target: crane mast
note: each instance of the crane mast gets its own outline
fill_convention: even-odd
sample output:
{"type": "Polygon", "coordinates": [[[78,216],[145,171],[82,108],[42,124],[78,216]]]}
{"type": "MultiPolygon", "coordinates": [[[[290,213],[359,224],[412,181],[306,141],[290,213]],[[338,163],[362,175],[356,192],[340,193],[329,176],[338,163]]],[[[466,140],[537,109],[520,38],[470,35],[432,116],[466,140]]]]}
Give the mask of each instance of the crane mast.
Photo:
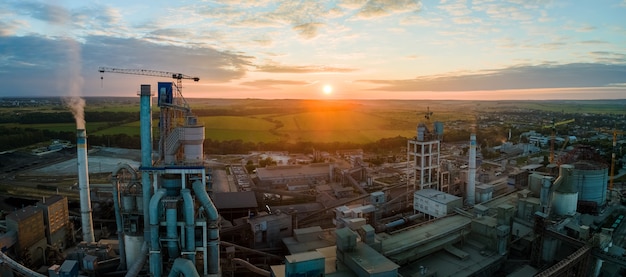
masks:
{"type": "Polygon", "coordinates": [[[550,128],[551,130],[551,137],[550,156],[550,160],[549,158],[550,163],[554,163],[555,162],[554,153],[554,148],[556,132],[556,126],[562,125],[574,122],[576,120],[572,119],[566,120],[564,121],[556,122],[554,118],[553,118],[550,125],[546,125],[542,127],[545,128],[550,128]]]}

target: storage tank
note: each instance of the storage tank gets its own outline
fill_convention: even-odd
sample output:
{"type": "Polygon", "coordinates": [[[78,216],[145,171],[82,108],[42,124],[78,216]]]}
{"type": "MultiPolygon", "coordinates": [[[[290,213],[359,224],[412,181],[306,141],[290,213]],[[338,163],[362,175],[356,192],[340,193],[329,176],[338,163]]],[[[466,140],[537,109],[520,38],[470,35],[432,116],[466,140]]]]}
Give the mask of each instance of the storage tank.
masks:
{"type": "Polygon", "coordinates": [[[183,133],[181,141],[183,145],[184,149],[184,156],[185,162],[189,162],[193,163],[202,162],[203,158],[203,144],[205,137],[205,130],[204,126],[197,125],[197,118],[193,117],[187,117],[187,126],[183,127],[183,133]]]}
{"type": "Polygon", "coordinates": [[[583,201],[595,202],[600,207],[606,205],[606,200],[608,177],[608,167],[603,164],[586,161],[579,161],[574,164],[574,168],[572,176],[572,183],[577,189],[579,193],[579,196],[578,200],[583,201]]]}
{"type": "Polygon", "coordinates": [[[552,203],[552,210],[558,215],[573,215],[576,211],[578,199],[578,192],[577,187],[573,185],[572,181],[572,177],[574,169],[574,165],[561,165],[559,172],[559,176],[555,182],[553,186],[555,188],[554,195],[552,203]]]}

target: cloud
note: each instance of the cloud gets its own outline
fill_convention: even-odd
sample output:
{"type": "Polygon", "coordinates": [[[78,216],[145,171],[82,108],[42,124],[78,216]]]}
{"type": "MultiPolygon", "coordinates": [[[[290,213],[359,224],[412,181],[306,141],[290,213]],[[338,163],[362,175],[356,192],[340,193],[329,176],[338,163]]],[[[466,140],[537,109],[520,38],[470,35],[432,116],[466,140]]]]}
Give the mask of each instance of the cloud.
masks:
{"type": "MultiPolygon", "coordinates": [[[[82,50],[79,57],[86,88],[100,87],[100,75],[97,71],[98,67],[103,66],[119,68],[147,69],[182,73],[200,77],[203,82],[224,82],[241,78],[246,74],[248,68],[252,66],[253,58],[245,55],[221,51],[210,48],[196,48],[157,44],[142,40],[131,38],[115,38],[100,36],[86,37],[80,46],[82,50]],[[93,84],[97,80],[98,84],[93,84]]],[[[13,89],[2,93],[14,95],[38,95],[43,96],[66,95],[57,89],[59,83],[68,81],[55,78],[68,67],[67,62],[64,58],[66,50],[66,42],[37,36],[25,36],[23,37],[0,37],[0,82],[13,89]]]]}
{"type": "Polygon", "coordinates": [[[588,54],[594,57],[597,62],[608,63],[625,63],[626,61],[626,54],[622,53],[606,51],[593,51],[588,54]]]}
{"type": "Polygon", "coordinates": [[[293,27],[293,30],[300,34],[300,36],[306,39],[311,39],[317,36],[319,28],[324,26],[324,24],[318,23],[306,23],[304,24],[298,25],[293,27]]]}
{"type": "Polygon", "coordinates": [[[417,0],[370,0],[366,1],[344,1],[344,6],[349,7],[354,7],[361,5],[356,15],[357,18],[366,19],[389,16],[397,13],[412,12],[420,11],[422,7],[421,1],[417,0]]]}
{"type": "Polygon", "coordinates": [[[528,89],[551,88],[601,87],[616,83],[626,83],[626,64],[613,64],[576,63],[574,64],[527,66],[511,67],[498,70],[492,70],[487,73],[478,73],[459,76],[450,76],[436,77],[428,76],[405,80],[360,80],[360,82],[382,85],[373,90],[406,91],[467,91],[490,90],[528,89]]]}
{"type": "Polygon", "coordinates": [[[301,66],[283,65],[271,62],[266,64],[257,66],[257,71],[261,72],[276,73],[332,73],[330,72],[339,73],[343,73],[356,71],[356,69],[350,68],[323,66],[309,65],[301,66]]]}
{"type": "Polygon", "coordinates": [[[241,85],[255,87],[261,89],[271,88],[275,88],[277,86],[287,85],[294,86],[302,86],[311,84],[309,82],[301,81],[286,80],[264,79],[260,79],[262,80],[257,80],[245,82],[240,83],[241,85]]]}
{"type": "Polygon", "coordinates": [[[55,5],[46,3],[38,2],[24,1],[20,1],[13,7],[21,14],[28,15],[34,18],[48,23],[55,24],[59,25],[68,23],[70,19],[70,12],[66,9],[60,6],[55,5]]]}

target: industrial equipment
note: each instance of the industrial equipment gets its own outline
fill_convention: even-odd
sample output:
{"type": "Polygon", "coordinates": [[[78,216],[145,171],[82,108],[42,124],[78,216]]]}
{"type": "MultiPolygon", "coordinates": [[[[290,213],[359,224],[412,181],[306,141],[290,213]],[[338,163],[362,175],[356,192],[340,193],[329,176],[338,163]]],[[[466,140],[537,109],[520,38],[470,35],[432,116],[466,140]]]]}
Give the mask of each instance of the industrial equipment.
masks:
{"type": "Polygon", "coordinates": [[[555,121],[555,118],[553,118],[550,125],[546,125],[542,127],[545,128],[551,128],[551,135],[550,156],[550,160],[549,158],[550,163],[554,163],[554,147],[556,132],[556,126],[562,125],[574,122],[576,120],[572,119],[558,122],[555,121]]]}
{"type": "Polygon", "coordinates": [[[620,134],[624,134],[624,132],[620,131],[618,131],[614,129],[613,131],[613,135],[612,154],[611,160],[610,175],[609,190],[613,189],[614,177],[615,169],[616,149],[617,135],[620,134]]]}

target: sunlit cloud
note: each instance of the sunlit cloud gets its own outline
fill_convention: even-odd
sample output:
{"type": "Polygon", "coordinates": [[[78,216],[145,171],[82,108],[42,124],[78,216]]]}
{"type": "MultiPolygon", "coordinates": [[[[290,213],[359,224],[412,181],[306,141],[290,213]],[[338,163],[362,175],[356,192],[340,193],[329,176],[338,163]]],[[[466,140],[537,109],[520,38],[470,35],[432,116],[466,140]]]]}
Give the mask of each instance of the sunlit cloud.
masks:
{"type": "Polygon", "coordinates": [[[403,91],[470,91],[487,90],[559,88],[594,87],[602,87],[610,84],[623,82],[626,78],[626,65],[577,64],[567,64],[565,65],[557,65],[521,66],[463,75],[436,77],[438,76],[427,76],[404,80],[360,80],[362,82],[381,85],[374,90],[403,91]]]}
{"type": "Polygon", "coordinates": [[[257,66],[257,71],[261,72],[276,73],[330,73],[328,72],[341,73],[352,72],[356,70],[352,68],[347,68],[327,66],[305,65],[303,66],[285,65],[273,63],[268,63],[266,64],[257,66]]]}
{"type": "Polygon", "coordinates": [[[266,79],[262,79],[260,80],[256,80],[252,81],[242,82],[241,85],[245,86],[254,87],[259,89],[276,88],[279,86],[285,86],[283,85],[292,86],[301,86],[310,85],[310,83],[308,82],[302,81],[284,80],[266,79]]]}

